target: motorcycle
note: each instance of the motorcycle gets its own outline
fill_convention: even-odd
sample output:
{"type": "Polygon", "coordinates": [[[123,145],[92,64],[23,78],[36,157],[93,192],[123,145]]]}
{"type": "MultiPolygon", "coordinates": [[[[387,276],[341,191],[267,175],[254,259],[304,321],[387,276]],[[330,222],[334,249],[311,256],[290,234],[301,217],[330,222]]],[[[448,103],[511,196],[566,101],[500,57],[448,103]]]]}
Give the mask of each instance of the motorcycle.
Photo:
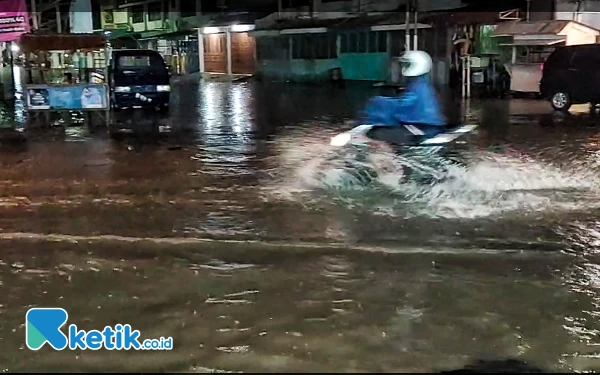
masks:
{"type": "Polygon", "coordinates": [[[457,163],[457,160],[444,153],[448,145],[467,134],[474,132],[478,125],[463,125],[451,127],[445,127],[441,133],[438,127],[417,126],[413,125],[389,126],[375,126],[362,124],[333,137],[330,141],[331,151],[326,160],[336,167],[332,169],[320,171],[322,179],[326,179],[328,173],[333,173],[337,176],[345,175],[345,184],[364,186],[371,184],[375,180],[387,180],[395,184],[411,181],[420,184],[432,184],[445,180],[448,166],[457,163]],[[394,156],[385,158],[381,155],[394,156]]]}

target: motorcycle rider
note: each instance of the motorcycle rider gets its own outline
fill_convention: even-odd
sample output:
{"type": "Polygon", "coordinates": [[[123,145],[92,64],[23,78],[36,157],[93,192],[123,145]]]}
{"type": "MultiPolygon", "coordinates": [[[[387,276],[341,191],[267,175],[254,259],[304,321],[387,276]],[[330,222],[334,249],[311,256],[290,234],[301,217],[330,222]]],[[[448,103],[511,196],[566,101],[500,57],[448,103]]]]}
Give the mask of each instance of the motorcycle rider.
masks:
{"type": "Polygon", "coordinates": [[[385,127],[380,129],[378,138],[385,141],[391,137],[397,143],[404,143],[413,136],[431,136],[441,133],[447,125],[446,119],[442,112],[441,107],[430,77],[432,66],[432,60],[429,54],[423,51],[405,51],[399,60],[402,68],[402,74],[407,80],[406,91],[399,97],[390,97],[376,96],[369,100],[364,111],[363,124],[385,127]]]}

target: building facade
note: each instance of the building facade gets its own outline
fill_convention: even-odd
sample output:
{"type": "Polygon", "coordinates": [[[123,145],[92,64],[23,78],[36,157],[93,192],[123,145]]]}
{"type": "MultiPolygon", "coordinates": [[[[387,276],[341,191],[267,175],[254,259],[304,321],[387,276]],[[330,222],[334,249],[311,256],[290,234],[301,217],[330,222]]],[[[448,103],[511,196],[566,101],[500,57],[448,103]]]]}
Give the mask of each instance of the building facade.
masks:
{"type": "Polygon", "coordinates": [[[555,5],[555,12],[554,17],[558,20],[566,20],[579,22],[596,29],[600,29],[600,2],[591,0],[556,0],[555,5]]]}
{"type": "Polygon", "coordinates": [[[344,79],[374,81],[393,81],[398,74],[396,59],[404,50],[417,48],[425,50],[431,54],[434,61],[433,76],[436,83],[447,84],[459,68],[456,56],[466,53],[490,52],[490,40],[486,36],[493,25],[512,19],[510,15],[523,20],[538,21],[553,19],[555,0],[507,0],[497,4],[471,0],[414,0],[407,4],[407,0],[350,0],[342,1],[320,0],[281,0],[281,10],[258,21],[254,33],[257,40],[257,70],[265,76],[283,80],[300,81],[327,80],[333,70],[340,70],[344,79]],[[406,8],[410,9],[408,29],[406,22],[406,8]],[[414,29],[418,30],[416,39],[414,29]]]}
{"type": "MultiPolygon", "coordinates": [[[[101,29],[112,41],[116,48],[145,48],[154,49],[160,52],[176,73],[182,74],[205,73],[253,74],[254,70],[254,39],[247,34],[247,30],[236,30],[242,25],[253,25],[255,17],[252,4],[244,7],[246,11],[237,13],[235,6],[229,5],[223,0],[209,3],[198,0],[144,0],[140,1],[122,0],[101,0],[101,29]],[[227,35],[226,30],[231,31],[230,39],[227,35]]],[[[265,5],[259,3],[257,7],[261,8],[265,5]]]]}
{"type": "Polygon", "coordinates": [[[254,33],[257,45],[257,71],[267,77],[284,80],[306,82],[328,80],[334,72],[349,80],[374,81],[397,81],[399,77],[396,59],[404,50],[417,48],[427,50],[434,59],[434,73],[437,81],[447,81],[444,66],[448,53],[448,27],[435,28],[429,23],[422,21],[425,15],[438,11],[442,12],[461,7],[461,0],[421,0],[409,3],[405,0],[347,0],[343,1],[317,0],[310,2],[303,0],[282,0],[280,11],[258,21],[254,33]],[[407,40],[407,7],[409,12],[407,40]]]}

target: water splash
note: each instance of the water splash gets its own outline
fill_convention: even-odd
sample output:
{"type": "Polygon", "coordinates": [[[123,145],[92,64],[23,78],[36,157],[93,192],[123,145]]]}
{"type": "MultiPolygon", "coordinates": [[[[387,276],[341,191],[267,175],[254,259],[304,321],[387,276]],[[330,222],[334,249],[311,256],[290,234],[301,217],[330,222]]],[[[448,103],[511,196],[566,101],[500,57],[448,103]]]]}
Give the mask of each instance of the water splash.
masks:
{"type": "Polygon", "coordinates": [[[417,216],[452,218],[474,218],[513,213],[522,214],[555,211],[570,211],[599,206],[600,184],[596,171],[592,166],[581,163],[568,169],[557,167],[518,153],[504,154],[481,152],[471,155],[464,155],[464,163],[458,164],[432,153],[417,153],[401,156],[381,152],[374,164],[381,171],[383,165],[387,165],[372,183],[364,184],[346,170],[331,163],[327,156],[331,149],[328,145],[328,134],[317,139],[312,135],[306,142],[299,142],[296,136],[294,144],[286,143],[280,154],[281,164],[285,166],[271,191],[271,198],[300,201],[305,204],[320,203],[325,199],[334,199],[350,207],[362,206],[377,214],[408,217],[417,216]],[[405,178],[406,167],[430,179],[416,181],[414,176],[405,178]],[[440,180],[436,174],[444,170],[445,179],[440,180]]]}
{"type": "Polygon", "coordinates": [[[597,205],[600,182],[591,169],[582,167],[566,170],[536,161],[530,158],[491,154],[484,154],[467,168],[449,169],[448,179],[434,186],[422,197],[421,202],[427,204],[420,211],[428,216],[447,217],[461,217],[472,218],[512,212],[528,213],[543,211],[569,211],[597,205]]]}

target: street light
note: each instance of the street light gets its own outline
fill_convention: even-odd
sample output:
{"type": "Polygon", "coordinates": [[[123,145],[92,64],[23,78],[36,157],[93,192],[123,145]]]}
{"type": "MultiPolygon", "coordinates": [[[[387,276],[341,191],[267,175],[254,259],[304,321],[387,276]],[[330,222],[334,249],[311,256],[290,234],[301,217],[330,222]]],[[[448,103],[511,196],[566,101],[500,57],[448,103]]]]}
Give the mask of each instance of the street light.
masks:
{"type": "Polygon", "coordinates": [[[251,30],[252,29],[252,25],[235,24],[237,25],[231,25],[231,31],[234,32],[246,32],[251,30]]]}
{"type": "Polygon", "coordinates": [[[205,34],[215,34],[220,32],[218,31],[220,31],[218,27],[204,27],[203,32],[205,34]]]}

